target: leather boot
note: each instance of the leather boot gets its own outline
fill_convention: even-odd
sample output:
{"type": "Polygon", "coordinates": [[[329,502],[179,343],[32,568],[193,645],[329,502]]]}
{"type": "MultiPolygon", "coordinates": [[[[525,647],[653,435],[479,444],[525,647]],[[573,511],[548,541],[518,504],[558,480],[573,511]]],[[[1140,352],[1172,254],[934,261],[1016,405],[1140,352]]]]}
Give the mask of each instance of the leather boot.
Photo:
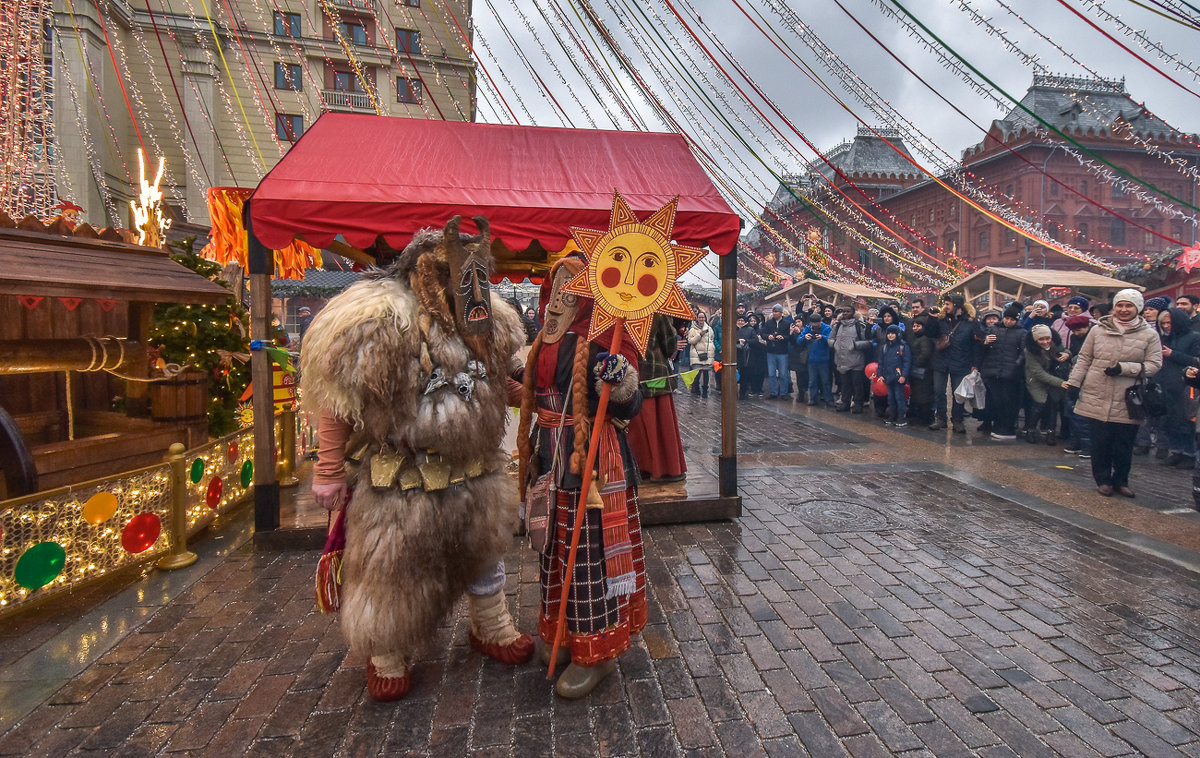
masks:
{"type": "Polygon", "coordinates": [[[931,431],[937,431],[942,430],[946,428],[946,422],[944,418],[938,417],[927,427],[931,431]]]}
{"type": "Polygon", "coordinates": [[[594,666],[582,666],[572,663],[566,668],[556,682],[555,691],[560,697],[570,700],[576,700],[585,697],[605,678],[615,671],[616,661],[611,659],[599,663],[594,666]]]}
{"type": "Polygon", "coordinates": [[[396,654],[372,656],[368,659],[366,675],[368,692],[373,699],[380,702],[392,702],[402,699],[408,692],[411,686],[411,677],[402,655],[396,654]]]}
{"type": "Polygon", "coordinates": [[[503,663],[514,665],[528,662],[533,656],[535,646],[533,638],[516,630],[502,589],[491,595],[480,596],[468,594],[471,625],[470,642],[472,648],[485,655],[503,663]]]}
{"type": "MultiPolygon", "coordinates": [[[[570,662],[570,652],[568,646],[564,644],[560,646],[556,660],[556,670],[560,670],[570,662]]],[[[543,643],[540,647],[539,654],[539,659],[543,665],[549,667],[552,650],[552,645],[543,643]]]]}

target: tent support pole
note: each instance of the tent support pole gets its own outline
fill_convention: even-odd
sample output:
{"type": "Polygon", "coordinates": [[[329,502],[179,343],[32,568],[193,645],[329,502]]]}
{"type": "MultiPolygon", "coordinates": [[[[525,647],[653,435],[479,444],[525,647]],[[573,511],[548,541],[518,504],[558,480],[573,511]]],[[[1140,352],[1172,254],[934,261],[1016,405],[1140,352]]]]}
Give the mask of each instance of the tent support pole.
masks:
{"type": "Polygon", "coordinates": [[[721,359],[724,367],[721,373],[722,392],[721,397],[721,454],[718,461],[719,493],[721,497],[733,497],[737,495],[737,454],[736,431],[737,395],[736,374],[738,369],[735,351],[737,336],[736,317],[735,312],[737,277],[737,246],[720,259],[720,276],[722,288],[722,350],[721,359]]]}
{"type": "MultiPolygon", "coordinates": [[[[252,403],[254,419],[254,482],[255,532],[278,530],[280,522],[280,493],[275,468],[275,455],[273,381],[269,355],[263,350],[252,350],[251,355],[252,403]]],[[[244,206],[244,222],[248,238],[248,265],[251,305],[251,340],[259,340],[266,344],[271,344],[271,277],[273,266],[273,255],[253,234],[250,219],[250,202],[244,206]]]]}

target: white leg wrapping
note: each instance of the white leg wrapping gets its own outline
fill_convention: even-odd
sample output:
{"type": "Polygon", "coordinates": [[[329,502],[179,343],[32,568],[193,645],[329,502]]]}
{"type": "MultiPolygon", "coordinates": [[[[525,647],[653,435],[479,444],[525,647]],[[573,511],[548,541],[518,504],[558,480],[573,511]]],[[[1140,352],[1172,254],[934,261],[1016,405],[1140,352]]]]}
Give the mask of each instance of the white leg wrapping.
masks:
{"type": "Polygon", "coordinates": [[[483,642],[504,645],[510,644],[521,636],[515,627],[507,605],[503,590],[487,595],[468,595],[472,633],[483,642]]]}

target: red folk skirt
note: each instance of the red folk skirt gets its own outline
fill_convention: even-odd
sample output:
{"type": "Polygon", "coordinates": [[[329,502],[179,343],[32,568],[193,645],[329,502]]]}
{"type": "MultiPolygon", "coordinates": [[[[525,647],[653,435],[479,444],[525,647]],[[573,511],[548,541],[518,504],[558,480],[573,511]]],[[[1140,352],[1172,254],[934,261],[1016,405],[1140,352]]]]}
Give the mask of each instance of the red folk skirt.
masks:
{"type": "MultiPolygon", "coordinates": [[[[631,635],[642,630],[647,620],[645,589],[645,565],[635,487],[626,489],[630,539],[636,588],[632,594],[608,598],[600,509],[586,509],[567,604],[565,646],[570,650],[572,663],[589,666],[617,657],[629,647],[631,635]]],[[[538,633],[543,642],[552,646],[558,618],[562,590],[579,490],[557,490],[551,515],[554,526],[551,543],[540,558],[541,600],[538,633]]]]}
{"type": "Polygon", "coordinates": [[[640,412],[631,421],[626,432],[628,441],[640,470],[644,476],[655,479],[680,477],[687,471],[672,393],[644,398],[640,412]]]}

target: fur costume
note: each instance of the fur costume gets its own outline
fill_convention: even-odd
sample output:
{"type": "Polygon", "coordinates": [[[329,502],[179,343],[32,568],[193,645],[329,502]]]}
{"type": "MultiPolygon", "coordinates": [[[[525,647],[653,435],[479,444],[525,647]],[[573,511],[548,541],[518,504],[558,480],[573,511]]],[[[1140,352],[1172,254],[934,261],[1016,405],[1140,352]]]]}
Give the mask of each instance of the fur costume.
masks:
{"type": "Polygon", "coordinates": [[[342,569],[342,626],[353,652],[409,664],[473,580],[500,560],[511,543],[519,496],[504,467],[509,457],[500,449],[507,417],[508,381],[518,348],[524,344],[524,329],[516,312],[489,291],[478,269],[491,261],[486,220],[476,218],[482,234],[474,238],[458,232],[456,216],[444,230],[422,230],[391,266],[368,275],[328,302],[309,326],[301,359],[304,401],[309,411],[320,410],[337,417],[354,428],[345,452],[363,451],[360,464],[349,467],[353,499],[346,512],[346,540],[342,569]],[[373,485],[371,460],[392,450],[411,461],[432,452],[452,471],[475,470],[464,480],[441,486],[373,485]],[[461,274],[471,306],[464,312],[457,308],[455,264],[465,261],[472,271],[461,274]]]}

